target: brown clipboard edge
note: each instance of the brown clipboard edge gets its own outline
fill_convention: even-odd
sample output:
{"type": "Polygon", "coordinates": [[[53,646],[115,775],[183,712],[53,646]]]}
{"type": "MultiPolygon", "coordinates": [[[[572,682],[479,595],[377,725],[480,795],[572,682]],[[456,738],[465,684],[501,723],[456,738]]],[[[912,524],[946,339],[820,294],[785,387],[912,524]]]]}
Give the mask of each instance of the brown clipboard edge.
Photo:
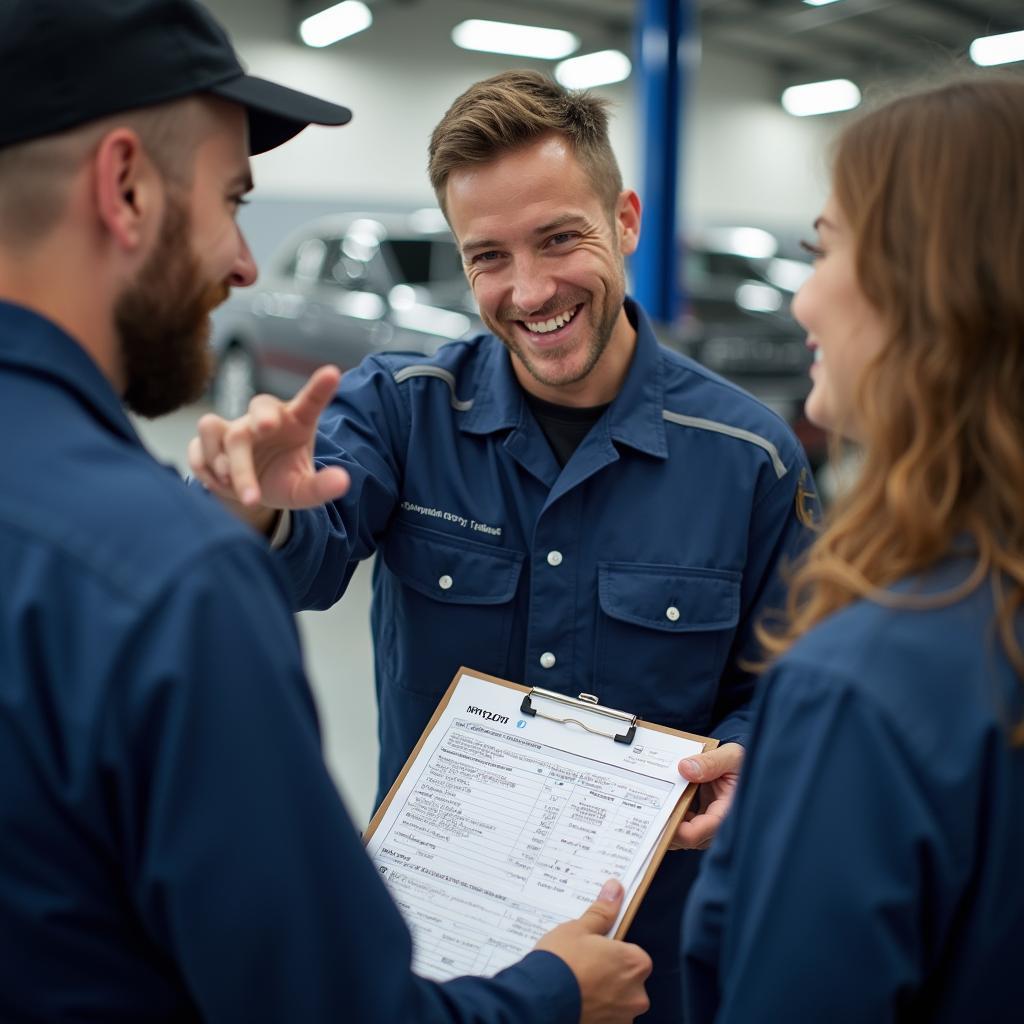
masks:
{"type": "MultiPolygon", "coordinates": [[[[467,675],[524,693],[532,692],[530,687],[461,666],[456,673],[398,776],[362,835],[364,846],[372,837],[431,732],[447,707],[462,676],[467,675]]],[[[620,925],[612,937],[620,940],[627,932],[658,868],[668,849],[671,839],[697,791],[697,786],[691,784],[681,795],[655,847],[647,870],[626,910],[620,925]]],[[[713,749],[719,745],[718,740],[655,724],[638,718],[635,725],[702,743],[702,752],[713,749]]]]}

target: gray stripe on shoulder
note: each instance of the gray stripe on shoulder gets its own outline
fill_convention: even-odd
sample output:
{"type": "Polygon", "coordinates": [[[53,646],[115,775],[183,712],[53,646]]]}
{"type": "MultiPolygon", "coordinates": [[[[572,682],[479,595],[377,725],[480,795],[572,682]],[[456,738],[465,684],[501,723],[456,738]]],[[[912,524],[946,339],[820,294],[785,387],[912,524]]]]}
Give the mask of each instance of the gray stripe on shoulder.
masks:
{"type": "Polygon", "coordinates": [[[787,469],[780,456],[777,447],[766,439],[752,432],[715,421],[681,414],[663,410],[663,419],[685,426],[711,431],[746,441],[764,449],[769,455],[778,478],[780,479],[786,475],[787,469]]]}
{"type": "Polygon", "coordinates": [[[470,410],[474,403],[473,399],[461,400],[457,398],[455,389],[456,383],[454,375],[449,371],[439,367],[428,365],[410,365],[394,373],[393,378],[398,385],[414,377],[432,377],[442,380],[447,383],[451,394],[451,404],[454,409],[461,412],[470,410]]]}

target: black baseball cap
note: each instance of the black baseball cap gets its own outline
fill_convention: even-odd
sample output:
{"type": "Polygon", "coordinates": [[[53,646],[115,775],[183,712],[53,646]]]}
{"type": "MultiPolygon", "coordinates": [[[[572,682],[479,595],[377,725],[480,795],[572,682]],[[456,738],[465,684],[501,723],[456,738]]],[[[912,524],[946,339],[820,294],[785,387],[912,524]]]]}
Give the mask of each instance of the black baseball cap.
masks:
{"type": "Polygon", "coordinates": [[[260,153],[280,145],[310,124],[341,125],[352,119],[349,109],[246,74],[225,31],[204,6],[194,0],[0,0],[0,137],[0,147],[63,131],[102,117],[207,92],[242,105],[248,111],[251,153],[260,153]]]}

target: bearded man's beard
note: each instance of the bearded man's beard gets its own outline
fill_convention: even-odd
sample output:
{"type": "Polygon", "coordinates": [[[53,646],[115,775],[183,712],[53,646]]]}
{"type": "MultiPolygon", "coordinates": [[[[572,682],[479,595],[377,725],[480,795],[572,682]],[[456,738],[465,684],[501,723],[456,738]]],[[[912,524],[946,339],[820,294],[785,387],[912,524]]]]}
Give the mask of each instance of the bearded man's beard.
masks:
{"type": "Polygon", "coordinates": [[[192,254],[188,210],[184,202],[170,194],[156,247],[134,281],[120,297],[115,307],[115,323],[119,337],[125,383],[124,402],[131,411],[148,418],[158,417],[202,396],[210,377],[213,362],[209,347],[210,311],[226,299],[230,291],[226,282],[203,283],[197,258],[192,254]]]}

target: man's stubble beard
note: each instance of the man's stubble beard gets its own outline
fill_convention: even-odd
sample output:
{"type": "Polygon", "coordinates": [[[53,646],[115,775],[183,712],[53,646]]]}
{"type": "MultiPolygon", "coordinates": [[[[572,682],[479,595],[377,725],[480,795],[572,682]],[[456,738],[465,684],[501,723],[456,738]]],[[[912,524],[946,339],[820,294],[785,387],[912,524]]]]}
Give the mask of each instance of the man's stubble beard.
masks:
{"type": "Polygon", "coordinates": [[[120,343],[125,387],[123,398],[126,407],[147,419],[163,415],[201,397],[209,381],[213,362],[209,347],[210,311],[226,299],[230,289],[224,281],[205,285],[191,245],[187,204],[171,193],[156,246],[134,280],[115,305],[115,323],[120,343]]]}
{"type": "MultiPolygon", "coordinates": [[[[570,375],[554,378],[544,370],[555,366],[565,350],[556,348],[549,352],[547,358],[536,358],[520,346],[514,327],[507,321],[525,319],[514,310],[498,312],[498,322],[482,317],[489,328],[538,383],[551,387],[566,386],[583,380],[591,373],[610,343],[625,298],[625,275],[623,270],[617,286],[618,301],[612,301],[601,312],[601,318],[592,328],[592,334],[586,345],[584,364],[570,375]]],[[[592,293],[581,292],[576,295],[571,293],[565,298],[558,296],[529,319],[542,320],[570,306],[584,302],[588,311],[594,309],[592,293]]]]}

